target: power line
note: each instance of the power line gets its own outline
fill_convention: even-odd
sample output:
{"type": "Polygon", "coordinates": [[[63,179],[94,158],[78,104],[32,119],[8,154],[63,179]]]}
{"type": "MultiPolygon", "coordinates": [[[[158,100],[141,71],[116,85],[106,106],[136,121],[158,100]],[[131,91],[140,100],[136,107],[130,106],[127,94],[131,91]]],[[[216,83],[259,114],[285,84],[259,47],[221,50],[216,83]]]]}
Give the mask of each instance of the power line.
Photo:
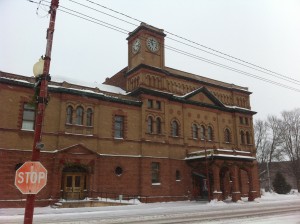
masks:
{"type": "MultiPolygon", "coordinates": [[[[213,61],[185,51],[175,48],[171,46],[165,45],[164,47],[167,49],[175,52],[195,59],[200,60],[213,65],[244,75],[272,84],[285,88],[298,92],[300,92],[300,89],[295,88],[281,83],[276,82],[272,80],[266,79],[248,72],[243,71],[223,64],[213,61]]],[[[128,34],[130,32],[124,29],[108,23],[87,15],[63,6],[59,6],[64,9],[66,10],[58,9],[59,10],[63,12],[85,20],[105,27],[119,32],[124,34],[128,34]],[[68,10],[72,12],[64,11],[68,10]],[[80,16],[75,14],[80,14],[80,16]]],[[[32,0],[27,0],[33,3],[38,3],[32,0]]],[[[50,5],[45,5],[48,6],[50,5]]]]}
{"type": "MultiPolygon", "coordinates": [[[[289,77],[284,75],[270,70],[263,67],[246,61],[230,55],[206,46],[204,45],[175,34],[165,30],[163,31],[178,38],[188,42],[204,48],[211,51],[216,52],[212,53],[199,48],[196,48],[188,44],[186,44],[180,41],[175,40],[167,36],[168,39],[171,39],[185,45],[202,51],[207,53],[224,59],[238,64],[261,72],[284,80],[295,84],[300,85],[300,81],[289,77]],[[250,66],[253,66],[260,69],[256,69],[250,66]],[[215,54],[216,53],[221,54],[222,56],[215,54]],[[224,56],[228,57],[228,58],[222,57],[224,56]],[[237,62],[233,60],[237,60],[239,62],[237,62]],[[266,72],[263,71],[268,71],[266,72]]],[[[133,20],[141,23],[142,21],[133,17],[129,16],[125,14],[102,5],[91,0],[84,0],[86,1],[93,4],[106,9],[113,12],[126,17],[133,20]]],[[[130,22],[124,21],[128,24],[130,22]]],[[[72,0],[68,0],[73,2],[75,2],[72,0]]],[[[135,24],[130,23],[130,24],[135,25],[135,24]]]]}

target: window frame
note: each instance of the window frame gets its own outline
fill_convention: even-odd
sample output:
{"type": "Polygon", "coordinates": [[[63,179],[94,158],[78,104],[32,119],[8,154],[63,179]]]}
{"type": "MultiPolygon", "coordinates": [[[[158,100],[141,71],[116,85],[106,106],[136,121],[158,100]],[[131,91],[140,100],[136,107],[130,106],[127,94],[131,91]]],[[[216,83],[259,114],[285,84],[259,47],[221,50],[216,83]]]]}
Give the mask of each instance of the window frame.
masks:
{"type": "Polygon", "coordinates": [[[193,124],[192,127],[192,138],[194,139],[198,139],[198,125],[197,124],[193,124]]]}
{"type": "Polygon", "coordinates": [[[154,133],[153,126],[153,118],[150,116],[148,116],[147,123],[147,133],[151,134],[154,133]]]}
{"type": "Polygon", "coordinates": [[[92,108],[88,108],[86,114],[86,126],[91,127],[93,126],[93,112],[92,108]]]}
{"type": "Polygon", "coordinates": [[[124,123],[125,117],[121,115],[115,115],[114,118],[114,138],[117,139],[124,139],[124,123]],[[119,123],[119,127],[118,125],[119,123]]]}
{"type": "Polygon", "coordinates": [[[200,138],[201,140],[205,140],[206,134],[205,126],[204,125],[200,125],[200,138]]]}
{"type": "Polygon", "coordinates": [[[227,127],[224,131],[224,137],[225,143],[231,143],[231,133],[229,129],[227,127]]]}
{"type": "Polygon", "coordinates": [[[179,137],[179,125],[177,121],[175,120],[173,120],[171,124],[171,136],[174,137],[179,137]]]}
{"type": "Polygon", "coordinates": [[[158,134],[162,134],[162,122],[160,117],[157,117],[156,120],[156,133],[158,134]]]}
{"type": "Polygon", "coordinates": [[[76,109],[76,115],[75,124],[78,125],[83,125],[84,115],[84,108],[82,106],[78,106],[76,109]]]}
{"type": "Polygon", "coordinates": [[[72,124],[73,122],[73,114],[74,110],[72,106],[68,105],[70,106],[67,106],[66,113],[66,124],[72,124]]]}
{"type": "Polygon", "coordinates": [[[35,126],[36,110],[35,106],[34,106],[29,103],[24,103],[23,106],[22,118],[22,122],[21,129],[24,130],[28,130],[32,131],[35,130],[35,126]]]}
{"type": "Polygon", "coordinates": [[[151,181],[152,185],[160,185],[160,163],[158,162],[152,162],[151,165],[151,181]]]}
{"type": "Polygon", "coordinates": [[[208,126],[207,131],[207,140],[209,141],[213,141],[213,128],[210,126],[208,126]]]}

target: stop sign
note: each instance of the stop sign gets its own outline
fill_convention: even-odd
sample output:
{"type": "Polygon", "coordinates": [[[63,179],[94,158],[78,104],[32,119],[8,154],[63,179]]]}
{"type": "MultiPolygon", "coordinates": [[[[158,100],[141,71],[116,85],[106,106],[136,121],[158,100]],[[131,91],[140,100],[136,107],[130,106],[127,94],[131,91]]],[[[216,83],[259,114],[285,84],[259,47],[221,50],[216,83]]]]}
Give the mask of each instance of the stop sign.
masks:
{"type": "Polygon", "coordinates": [[[47,171],[43,165],[39,162],[35,162],[29,161],[30,162],[26,162],[16,171],[15,180],[15,186],[24,194],[36,194],[46,185],[47,179],[47,171]]]}

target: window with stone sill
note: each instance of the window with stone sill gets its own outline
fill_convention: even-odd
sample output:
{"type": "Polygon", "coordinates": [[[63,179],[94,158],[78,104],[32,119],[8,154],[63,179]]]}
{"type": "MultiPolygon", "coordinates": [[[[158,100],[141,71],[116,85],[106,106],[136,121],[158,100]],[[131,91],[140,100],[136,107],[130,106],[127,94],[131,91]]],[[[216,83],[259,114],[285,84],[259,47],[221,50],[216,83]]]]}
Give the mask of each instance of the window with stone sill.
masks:
{"type": "Polygon", "coordinates": [[[197,139],[198,137],[198,126],[195,124],[193,124],[192,127],[192,135],[193,139],[197,139]]]}
{"type": "Polygon", "coordinates": [[[32,105],[28,103],[24,103],[23,108],[22,125],[22,130],[34,130],[35,120],[35,107],[32,105]]]}
{"type": "Polygon", "coordinates": [[[114,138],[117,139],[123,139],[124,137],[124,116],[115,115],[114,120],[114,138]]]}
{"type": "Polygon", "coordinates": [[[178,137],[179,135],[179,126],[177,122],[178,121],[173,120],[175,121],[172,121],[171,126],[171,133],[172,137],[178,137]]]}
{"type": "Polygon", "coordinates": [[[152,182],[152,185],[159,185],[160,183],[160,163],[156,162],[152,162],[151,165],[152,182]]]}

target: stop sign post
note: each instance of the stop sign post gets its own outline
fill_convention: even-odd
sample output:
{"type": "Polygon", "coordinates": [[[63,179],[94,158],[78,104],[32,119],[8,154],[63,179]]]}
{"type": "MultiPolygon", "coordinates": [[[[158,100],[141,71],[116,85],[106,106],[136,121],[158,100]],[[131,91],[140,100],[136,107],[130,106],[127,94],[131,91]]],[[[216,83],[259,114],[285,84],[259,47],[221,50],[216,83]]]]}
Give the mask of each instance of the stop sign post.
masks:
{"type": "Polygon", "coordinates": [[[47,181],[47,171],[43,165],[39,162],[38,162],[28,161],[30,162],[26,162],[16,171],[15,180],[15,186],[19,189],[22,194],[36,194],[46,185],[47,181]]]}

